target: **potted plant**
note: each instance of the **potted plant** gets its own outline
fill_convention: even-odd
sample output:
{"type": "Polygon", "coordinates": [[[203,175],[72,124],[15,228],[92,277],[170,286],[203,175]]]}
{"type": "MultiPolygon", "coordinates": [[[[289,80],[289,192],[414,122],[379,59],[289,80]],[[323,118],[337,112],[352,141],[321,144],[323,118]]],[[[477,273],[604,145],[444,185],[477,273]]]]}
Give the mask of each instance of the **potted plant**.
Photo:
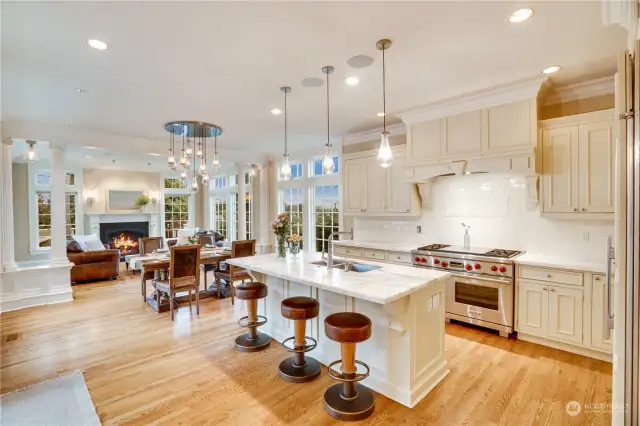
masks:
{"type": "Polygon", "coordinates": [[[149,196],[145,194],[143,194],[136,198],[136,199],[134,203],[136,206],[140,208],[141,212],[146,212],[147,205],[149,204],[151,200],[149,196]]]}
{"type": "Polygon", "coordinates": [[[293,234],[286,238],[289,245],[289,251],[291,254],[292,259],[296,259],[298,254],[300,250],[300,244],[302,240],[301,236],[297,234],[293,234]]]}
{"type": "Polygon", "coordinates": [[[273,221],[271,225],[272,229],[276,236],[277,241],[276,250],[277,257],[282,257],[283,259],[286,255],[285,244],[285,237],[289,234],[290,226],[290,222],[289,218],[286,213],[280,213],[275,221],[273,221]]]}

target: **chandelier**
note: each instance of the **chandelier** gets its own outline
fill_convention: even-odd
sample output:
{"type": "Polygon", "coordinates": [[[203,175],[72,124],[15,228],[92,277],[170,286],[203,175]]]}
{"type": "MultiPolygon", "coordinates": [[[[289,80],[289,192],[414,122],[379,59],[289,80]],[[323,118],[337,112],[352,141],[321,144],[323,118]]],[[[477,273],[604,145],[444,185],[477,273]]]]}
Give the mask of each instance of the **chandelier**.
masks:
{"type": "Polygon", "coordinates": [[[219,167],[219,162],[217,148],[217,137],[222,134],[222,128],[214,124],[196,121],[172,121],[164,125],[165,130],[169,133],[169,152],[167,163],[170,170],[175,171],[180,167],[181,169],[180,177],[187,185],[189,182],[189,172],[191,171],[190,189],[195,192],[199,191],[198,177],[200,178],[200,182],[205,188],[209,181],[207,158],[207,142],[208,138],[213,137],[215,142],[212,166],[217,171],[219,167]],[[180,158],[176,161],[176,137],[182,140],[182,147],[180,151],[180,158]],[[196,168],[197,161],[199,163],[196,168]]]}

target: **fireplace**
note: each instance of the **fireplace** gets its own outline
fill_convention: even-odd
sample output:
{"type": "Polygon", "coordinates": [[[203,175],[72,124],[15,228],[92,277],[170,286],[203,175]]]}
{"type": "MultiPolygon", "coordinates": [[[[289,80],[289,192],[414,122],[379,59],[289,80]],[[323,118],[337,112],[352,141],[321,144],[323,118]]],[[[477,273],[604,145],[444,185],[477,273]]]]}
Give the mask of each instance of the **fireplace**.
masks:
{"type": "Polygon", "coordinates": [[[100,223],[100,240],[104,243],[109,245],[113,249],[120,249],[121,256],[139,254],[138,239],[144,237],[148,237],[149,233],[149,222],[120,222],[118,223],[100,223]]]}

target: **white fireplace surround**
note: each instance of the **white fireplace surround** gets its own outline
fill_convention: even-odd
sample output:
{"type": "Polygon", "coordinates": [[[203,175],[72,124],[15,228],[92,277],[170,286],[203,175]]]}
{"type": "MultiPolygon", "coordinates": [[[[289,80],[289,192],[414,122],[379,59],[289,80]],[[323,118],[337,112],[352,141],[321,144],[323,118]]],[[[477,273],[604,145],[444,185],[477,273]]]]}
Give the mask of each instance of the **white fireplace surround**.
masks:
{"type": "Polygon", "coordinates": [[[100,235],[100,224],[103,223],[141,222],[149,222],[149,236],[154,237],[161,236],[160,223],[160,213],[156,212],[152,212],[150,213],[87,213],[85,221],[85,233],[100,235]]]}

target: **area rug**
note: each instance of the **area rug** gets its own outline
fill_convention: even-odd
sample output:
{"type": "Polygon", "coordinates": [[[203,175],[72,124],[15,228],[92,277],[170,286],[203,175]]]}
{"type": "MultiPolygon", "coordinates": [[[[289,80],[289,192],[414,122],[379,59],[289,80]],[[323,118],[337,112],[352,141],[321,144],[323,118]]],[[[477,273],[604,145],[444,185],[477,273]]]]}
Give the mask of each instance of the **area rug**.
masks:
{"type": "Polygon", "coordinates": [[[100,422],[81,372],[77,371],[71,374],[47,381],[0,396],[0,425],[7,426],[99,426],[100,422]]]}

